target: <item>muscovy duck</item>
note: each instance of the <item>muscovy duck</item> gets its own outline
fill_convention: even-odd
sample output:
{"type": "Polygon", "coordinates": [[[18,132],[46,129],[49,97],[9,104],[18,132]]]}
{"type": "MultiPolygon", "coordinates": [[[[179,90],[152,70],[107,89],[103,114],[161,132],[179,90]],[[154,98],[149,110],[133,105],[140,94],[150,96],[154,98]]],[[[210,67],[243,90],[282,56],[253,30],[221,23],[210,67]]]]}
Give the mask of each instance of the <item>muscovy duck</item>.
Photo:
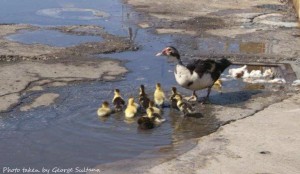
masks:
{"type": "Polygon", "coordinates": [[[188,99],[190,100],[195,99],[197,102],[198,98],[195,91],[203,89],[208,88],[208,92],[206,98],[205,96],[204,102],[209,98],[210,92],[213,85],[215,81],[217,81],[221,74],[225,69],[231,65],[230,61],[224,58],[220,60],[215,61],[210,59],[203,60],[199,59],[185,66],[182,62],[178,50],[172,46],[168,46],[159,53],[156,54],[156,56],[168,56],[177,58],[178,63],[175,68],[174,75],[175,73],[175,78],[178,84],[183,87],[187,89],[193,90],[193,95],[188,99]]]}

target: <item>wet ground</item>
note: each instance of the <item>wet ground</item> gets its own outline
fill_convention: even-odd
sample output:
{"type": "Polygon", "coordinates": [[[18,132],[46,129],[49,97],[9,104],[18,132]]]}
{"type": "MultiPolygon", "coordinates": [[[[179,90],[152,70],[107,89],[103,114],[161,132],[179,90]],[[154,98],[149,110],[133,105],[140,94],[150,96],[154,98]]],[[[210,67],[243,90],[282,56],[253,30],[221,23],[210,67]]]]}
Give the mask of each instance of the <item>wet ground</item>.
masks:
{"type": "MultiPolygon", "coordinates": [[[[130,72],[118,80],[112,82],[103,80],[99,81],[76,82],[65,86],[53,87],[45,85],[43,91],[24,92],[21,96],[21,104],[6,113],[1,113],[0,122],[0,138],[1,166],[26,167],[36,167],[36,168],[57,166],[65,168],[70,167],[89,167],[125,159],[130,159],[150,151],[142,156],[147,158],[167,155],[162,149],[166,148],[171,149],[175,153],[178,148],[174,145],[180,142],[207,135],[217,130],[219,126],[229,121],[225,114],[248,116],[256,112],[271,103],[282,99],[283,90],[289,91],[289,85],[296,77],[288,64],[275,64],[271,66],[278,72],[277,77],[285,78],[288,84],[252,84],[226,77],[228,69],[223,75],[224,80],[222,89],[216,89],[212,92],[211,103],[203,106],[196,104],[200,118],[183,118],[178,111],[165,107],[163,115],[167,120],[164,124],[150,131],[141,131],[137,129],[136,120],[124,120],[123,113],[117,113],[106,119],[97,118],[96,111],[103,100],[111,101],[113,88],[119,88],[125,97],[137,96],[139,84],[144,84],[149,95],[153,95],[155,83],[161,82],[164,89],[169,95],[171,87],[176,85],[173,74],[174,60],[154,57],[155,53],[162,50],[166,45],[180,45],[183,41],[190,40],[191,46],[180,46],[179,48],[195,49],[205,55],[219,55],[223,53],[230,54],[256,54],[264,55],[273,52],[271,48],[264,43],[258,42],[249,42],[238,39],[219,38],[214,36],[192,39],[187,35],[155,35],[152,29],[143,29],[137,26],[141,17],[128,6],[118,1],[90,1],[86,3],[82,1],[71,2],[63,1],[47,1],[40,3],[35,0],[29,1],[38,5],[34,7],[22,8],[16,8],[14,0],[0,7],[0,15],[7,16],[0,20],[1,23],[27,23],[47,28],[45,30],[23,31],[6,37],[18,42],[28,44],[47,44],[52,46],[63,47],[86,42],[102,42],[102,37],[96,34],[83,35],[80,29],[71,31],[57,26],[66,25],[98,25],[104,28],[110,34],[126,37],[130,44],[131,49],[136,50],[110,54],[97,54],[93,50],[85,52],[82,45],[82,53],[93,53],[93,59],[117,59],[123,61],[130,72]],[[59,94],[59,98],[51,106],[44,106],[24,112],[20,111],[21,107],[31,102],[42,93],[54,93],[59,94]],[[231,112],[237,108],[246,109],[246,113],[231,112]],[[13,9],[8,16],[5,12],[6,7],[13,9]],[[264,97],[267,101],[255,101],[264,97]],[[220,111],[223,115],[224,119],[220,119],[220,111]],[[248,103],[261,106],[249,106],[248,103]],[[27,15],[17,15],[23,12],[27,15]],[[54,30],[49,30],[50,26],[54,30]]],[[[256,64],[249,68],[256,69],[265,68],[265,64],[256,64]]],[[[190,91],[179,88],[180,92],[186,95],[190,95],[190,91]]],[[[184,57],[195,56],[192,52],[183,54],[184,57]]],[[[237,63],[229,68],[236,68],[245,64],[237,63]]],[[[204,96],[206,91],[200,91],[199,95],[204,96]]],[[[89,60],[91,55],[83,58],[89,60]]],[[[108,40],[104,36],[103,41],[108,40]]],[[[71,51],[81,46],[69,50],[71,51]]]]}

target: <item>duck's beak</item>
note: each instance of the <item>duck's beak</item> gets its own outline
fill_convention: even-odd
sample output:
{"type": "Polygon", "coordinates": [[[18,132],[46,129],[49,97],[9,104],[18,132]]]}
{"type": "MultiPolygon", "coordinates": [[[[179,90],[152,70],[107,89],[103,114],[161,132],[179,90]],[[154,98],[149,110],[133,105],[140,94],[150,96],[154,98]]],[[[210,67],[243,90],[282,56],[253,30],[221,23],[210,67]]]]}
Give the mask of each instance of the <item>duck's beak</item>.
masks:
{"type": "Polygon", "coordinates": [[[155,55],[157,56],[162,56],[163,54],[164,53],[160,52],[155,55]]]}
{"type": "Polygon", "coordinates": [[[163,49],[162,51],[156,54],[156,56],[166,56],[167,54],[166,53],[166,49],[163,49]]]}

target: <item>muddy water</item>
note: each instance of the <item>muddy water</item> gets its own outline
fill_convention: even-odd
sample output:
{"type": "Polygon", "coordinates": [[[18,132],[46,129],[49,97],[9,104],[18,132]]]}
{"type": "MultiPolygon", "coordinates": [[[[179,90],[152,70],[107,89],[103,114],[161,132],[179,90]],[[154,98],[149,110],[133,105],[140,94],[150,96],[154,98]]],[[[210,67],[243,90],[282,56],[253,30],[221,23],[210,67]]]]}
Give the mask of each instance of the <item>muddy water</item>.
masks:
{"type": "MultiPolygon", "coordinates": [[[[47,92],[52,92],[60,94],[58,101],[49,107],[42,107],[26,112],[20,112],[18,107],[9,113],[0,116],[0,162],[1,166],[22,167],[33,167],[37,168],[46,167],[91,167],[101,164],[134,157],[146,151],[159,151],[160,147],[164,147],[185,140],[206,135],[218,129],[218,122],[214,117],[212,104],[199,108],[199,118],[183,118],[179,112],[165,107],[163,115],[167,120],[164,124],[150,131],[141,131],[137,129],[136,120],[124,120],[123,113],[117,113],[106,119],[97,118],[96,111],[103,100],[111,101],[113,88],[119,88],[123,94],[124,98],[131,96],[137,96],[139,84],[144,84],[149,97],[153,95],[155,83],[160,82],[167,93],[170,93],[170,87],[176,85],[173,74],[174,60],[154,57],[155,53],[166,46],[174,43],[174,37],[166,35],[157,36],[146,30],[139,29],[135,23],[137,16],[127,7],[116,1],[90,1],[86,3],[82,1],[42,1],[32,0],[26,1],[28,8],[21,8],[15,4],[20,1],[12,0],[0,5],[0,15],[5,14],[8,18],[1,18],[0,22],[17,22],[45,25],[91,24],[104,26],[110,33],[126,36],[139,47],[139,51],[119,53],[107,55],[98,55],[99,59],[103,57],[129,61],[125,65],[131,71],[118,82],[84,82],[62,87],[53,87],[47,88],[47,92]],[[92,10],[78,10],[79,7],[83,9],[93,9],[110,14],[94,17],[96,12],[92,10]],[[12,8],[11,14],[7,15],[1,8],[12,8]],[[36,3],[34,7],[27,4],[36,3]],[[44,13],[49,11],[54,13],[44,13]],[[67,8],[69,10],[61,10],[67,8]],[[18,15],[22,13],[26,15],[18,15]]],[[[247,85],[241,81],[229,80],[224,83],[222,91],[229,92],[243,91],[238,96],[225,99],[218,90],[212,92],[212,100],[220,104],[237,104],[246,100],[243,96],[250,96],[264,91],[264,89],[256,88],[249,91],[247,85]]],[[[44,92],[31,92],[23,96],[23,103],[27,103],[44,92]]],[[[179,88],[180,93],[189,95],[190,91],[179,88]]],[[[230,46],[233,51],[237,50],[237,45],[230,46]]],[[[201,91],[198,95],[204,95],[206,91],[201,91]]],[[[205,48],[205,42],[200,48],[205,48]]],[[[153,157],[153,154],[149,153],[149,157],[153,157]]],[[[163,155],[163,151],[159,155],[163,155]]]]}

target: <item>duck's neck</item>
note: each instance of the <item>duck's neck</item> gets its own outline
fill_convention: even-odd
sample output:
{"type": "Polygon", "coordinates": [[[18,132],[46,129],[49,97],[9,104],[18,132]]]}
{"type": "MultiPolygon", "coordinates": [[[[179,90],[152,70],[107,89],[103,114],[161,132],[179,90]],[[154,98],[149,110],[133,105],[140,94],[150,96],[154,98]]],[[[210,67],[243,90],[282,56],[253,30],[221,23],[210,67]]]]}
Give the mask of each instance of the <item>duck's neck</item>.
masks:
{"type": "Polygon", "coordinates": [[[179,54],[177,54],[173,56],[177,59],[179,65],[183,65],[183,63],[182,62],[179,54]]]}

